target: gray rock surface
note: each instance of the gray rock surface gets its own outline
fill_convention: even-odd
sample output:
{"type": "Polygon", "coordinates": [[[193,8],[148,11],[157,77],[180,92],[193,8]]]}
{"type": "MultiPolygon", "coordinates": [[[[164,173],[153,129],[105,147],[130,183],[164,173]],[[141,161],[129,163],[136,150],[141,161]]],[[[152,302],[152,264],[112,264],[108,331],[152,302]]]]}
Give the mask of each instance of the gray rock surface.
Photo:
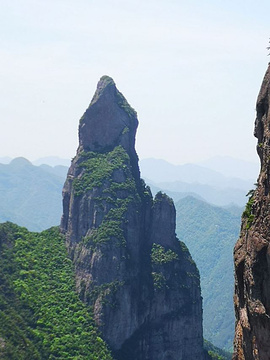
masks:
{"type": "Polygon", "coordinates": [[[242,217],[242,224],[240,237],[235,246],[234,252],[235,274],[235,292],[234,301],[236,313],[236,322],[233,360],[270,360],[270,354],[270,240],[270,197],[269,193],[270,185],[270,150],[269,146],[270,138],[270,116],[269,112],[270,96],[270,64],[263,81],[257,101],[257,115],[255,125],[255,135],[258,139],[257,150],[261,163],[261,167],[256,190],[251,194],[245,210],[242,217]]]}
{"type": "Polygon", "coordinates": [[[202,328],[202,308],[199,273],[184,243],[178,241],[175,234],[175,209],[172,200],[160,192],[153,200],[150,190],[140,178],[137,155],[134,147],[136,130],[138,123],[136,113],[117,89],[112,79],[106,76],[101,78],[91,104],[80,121],[78,150],[69,170],[63,191],[63,213],[60,230],[65,234],[67,247],[75,266],[77,289],[82,300],[93,306],[95,319],[104,338],[111,347],[114,357],[119,360],[204,360],[202,328]]]}

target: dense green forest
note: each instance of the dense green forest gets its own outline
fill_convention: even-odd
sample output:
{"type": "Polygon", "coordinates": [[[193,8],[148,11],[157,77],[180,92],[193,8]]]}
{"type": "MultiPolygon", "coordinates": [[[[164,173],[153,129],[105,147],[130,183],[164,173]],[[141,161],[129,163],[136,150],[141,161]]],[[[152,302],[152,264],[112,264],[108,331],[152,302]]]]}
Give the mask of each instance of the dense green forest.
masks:
{"type": "Polygon", "coordinates": [[[0,224],[0,280],[0,358],[4,360],[11,360],[60,359],[64,360],[73,359],[112,360],[110,354],[105,344],[99,335],[92,318],[91,309],[86,307],[80,300],[75,290],[75,284],[72,263],[67,256],[63,237],[59,232],[58,228],[52,228],[41,233],[31,233],[25,229],[11,223],[0,224]]]}

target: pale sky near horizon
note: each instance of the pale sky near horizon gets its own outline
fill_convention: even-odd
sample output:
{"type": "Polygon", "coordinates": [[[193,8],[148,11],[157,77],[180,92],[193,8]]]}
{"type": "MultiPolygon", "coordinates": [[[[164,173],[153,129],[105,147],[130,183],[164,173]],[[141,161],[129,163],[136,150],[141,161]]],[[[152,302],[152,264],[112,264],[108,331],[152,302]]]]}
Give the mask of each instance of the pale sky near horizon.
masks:
{"type": "Polygon", "coordinates": [[[0,93],[1,97],[0,110],[1,121],[0,142],[0,156],[23,156],[31,160],[52,155],[71,159],[75,154],[78,142],[77,133],[79,120],[92,98],[99,78],[105,74],[113,77],[118,88],[137,112],[140,125],[137,134],[136,148],[140,158],[161,158],[175,164],[200,161],[215,156],[229,156],[258,163],[253,134],[256,98],[269,60],[266,49],[270,37],[269,24],[270,1],[231,1],[131,0],[76,0],[0,0],[1,7],[0,20],[0,93]]]}

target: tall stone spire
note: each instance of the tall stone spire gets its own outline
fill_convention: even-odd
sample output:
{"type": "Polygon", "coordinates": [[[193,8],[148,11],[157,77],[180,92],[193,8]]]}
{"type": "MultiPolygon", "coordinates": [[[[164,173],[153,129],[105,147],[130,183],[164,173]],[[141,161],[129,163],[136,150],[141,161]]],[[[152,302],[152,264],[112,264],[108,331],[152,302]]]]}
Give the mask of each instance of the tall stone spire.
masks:
{"type": "Polygon", "coordinates": [[[138,122],[136,113],[117,89],[112,79],[106,76],[101,78],[89,107],[81,119],[79,127],[79,148],[69,170],[63,191],[63,215],[60,227],[66,238],[66,244],[75,268],[77,289],[82,299],[93,307],[95,321],[117,360],[204,360],[202,329],[202,309],[199,273],[186,247],[175,237],[175,209],[172,200],[160,192],[153,200],[151,192],[140,177],[137,155],[135,149],[135,136],[138,122]]]}

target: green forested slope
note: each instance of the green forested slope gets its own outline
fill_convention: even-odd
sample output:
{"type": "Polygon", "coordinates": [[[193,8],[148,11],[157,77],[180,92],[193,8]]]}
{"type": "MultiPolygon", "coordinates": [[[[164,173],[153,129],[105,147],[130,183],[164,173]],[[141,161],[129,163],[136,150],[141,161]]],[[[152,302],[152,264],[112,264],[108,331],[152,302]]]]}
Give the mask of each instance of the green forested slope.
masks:
{"type": "Polygon", "coordinates": [[[238,207],[238,211],[234,208],[232,212],[228,209],[220,208],[199,200],[192,197],[188,197],[176,203],[177,217],[177,224],[176,229],[179,239],[185,242],[189,249],[193,258],[199,269],[201,277],[201,283],[203,302],[204,337],[220,348],[231,349],[234,331],[233,284],[234,284],[233,273],[233,248],[239,234],[240,220],[242,209],[238,207]]]}
{"type": "Polygon", "coordinates": [[[232,354],[228,351],[226,351],[215,346],[213,344],[206,340],[204,340],[204,349],[207,351],[208,357],[209,360],[231,360],[232,358],[232,354]]]}
{"type": "Polygon", "coordinates": [[[41,233],[30,233],[25,229],[11,223],[0,224],[0,353],[0,359],[11,360],[59,359],[66,360],[70,359],[111,360],[110,354],[93,323],[91,312],[80,300],[75,291],[75,285],[72,264],[67,256],[63,238],[59,233],[58,228],[52,228],[41,233]]]}

